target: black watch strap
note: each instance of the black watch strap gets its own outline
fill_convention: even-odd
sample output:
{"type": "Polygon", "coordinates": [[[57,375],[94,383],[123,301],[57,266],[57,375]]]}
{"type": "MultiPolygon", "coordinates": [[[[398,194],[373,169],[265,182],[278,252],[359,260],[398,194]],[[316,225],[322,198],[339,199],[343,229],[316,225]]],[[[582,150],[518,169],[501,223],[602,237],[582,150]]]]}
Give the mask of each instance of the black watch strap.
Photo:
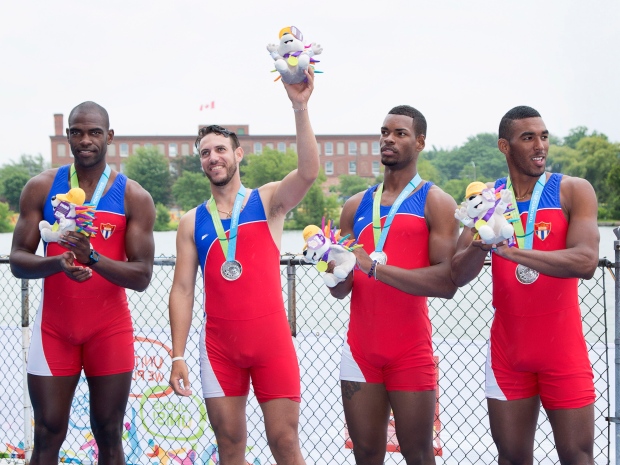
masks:
{"type": "Polygon", "coordinates": [[[91,266],[98,262],[99,260],[99,253],[93,249],[92,248],[89,257],[89,261],[84,265],[88,266],[91,266]]]}

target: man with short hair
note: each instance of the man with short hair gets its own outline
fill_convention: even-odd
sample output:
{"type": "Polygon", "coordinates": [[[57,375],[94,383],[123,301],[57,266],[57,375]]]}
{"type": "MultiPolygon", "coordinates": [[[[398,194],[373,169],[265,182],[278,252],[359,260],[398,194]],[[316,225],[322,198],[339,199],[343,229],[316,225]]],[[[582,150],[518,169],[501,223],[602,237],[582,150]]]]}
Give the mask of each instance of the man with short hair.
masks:
{"type": "Polygon", "coordinates": [[[300,392],[299,367],[285,311],[280,281],[279,249],[286,214],[300,202],[318,176],[319,170],[318,148],[308,115],[308,101],[313,89],[313,73],[310,69],[306,74],[306,81],[298,84],[284,84],[295,115],[299,167],[279,182],[272,182],[254,189],[246,189],[241,182],[239,166],[244,154],[234,133],[219,126],[209,126],[200,130],[196,143],[203,170],[211,182],[212,198],[181,217],[177,236],[177,259],[170,299],[170,315],[173,357],[170,383],[176,393],[185,396],[191,394],[184,354],[192,317],[196,274],[199,265],[203,273],[205,322],[200,341],[200,357],[202,389],[210,422],[216,437],[220,460],[223,465],[245,465],[247,429],[245,412],[250,380],[264,415],[267,440],[276,462],[281,465],[300,465],[305,463],[300,450],[298,431],[300,392]]]}
{"type": "Polygon", "coordinates": [[[460,287],[478,276],[488,252],[492,251],[493,303],[495,310],[488,350],[485,387],[492,435],[499,451],[499,464],[531,464],[533,460],[534,437],[541,403],[548,415],[553,431],[560,462],[564,464],[593,464],[594,406],[595,394],[592,371],[583,334],[578,293],[578,280],[592,278],[598,264],[597,200],[592,186],[587,180],[545,171],[549,133],[539,113],[531,107],[519,106],[506,113],[500,122],[498,148],[506,157],[510,177],[496,180],[494,188],[504,186],[512,191],[515,202],[513,216],[515,231],[515,246],[508,246],[507,241],[497,244],[485,244],[475,236],[476,229],[465,227],[459,239],[457,251],[452,261],[452,279],[460,287]]]}
{"type": "Polygon", "coordinates": [[[34,447],[31,465],[59,463],[59,451],[67,432],[72,399],[83,368],[89,386],[91,428],[98,447],[98,463],[105,465],[125,464],[122,442],[123,423],[134,367],[133,328],[124,288],[143,291],[150,283],[154,258],[153,226],[155,219],[155,208],[151,197],[140,185],[111,169],[106,162],[107,146],[113,142],[114,131],[110,129],[107,110],[93,102],[84,102],[74,108],[69,115],[67,137],[74,159],[74,164],[46,171],[31,179],[23,189],[20,200],[20,215],[14,232],[10,263],[14,276],[24,279],[43,279],[42,301],[34,324],[28,360],[28,388],[34,412],[34,447]],[[91,237],[76,231],[64,232],[57,242],[44,242],[44,257],[35,255],[40,239],[39,224],[43,219],[52,224],[56,220],[52,203],[55,196],[63,200],[66,193],[75,186],[83,189],[87,203],[96,209],[93,225],[97,232],[91,237]]]}
{"type": "Polygon", "coordinates": [[[352,291],[349,328],[343,349],[340,375],[345,416],[357,465],[383,464],[386,451],[386,440],[390,409],[394,413],[396,433],[401,451],[408,465],[435,463],[433,442],[436,396],[436,374],[427,304],[427,297],[453,298],[456,288],[450,279],[450,262],[456,246],[458,226],[452,215],[456,206],[455,200],[431,182],[422,180],[417,169],[419,154],[425,147],[426,121],[423,115],[413,107],[402,105],[392,109],[384,120],[380,136],[381,160],[385,168],[384,182],[352,196],[345,204],[340,218],[341,236],[349,234],[364,246],[355,251],[359,269],[353,271],[346,280],[331,289],[332,295],[342,299],[352,291]]]}

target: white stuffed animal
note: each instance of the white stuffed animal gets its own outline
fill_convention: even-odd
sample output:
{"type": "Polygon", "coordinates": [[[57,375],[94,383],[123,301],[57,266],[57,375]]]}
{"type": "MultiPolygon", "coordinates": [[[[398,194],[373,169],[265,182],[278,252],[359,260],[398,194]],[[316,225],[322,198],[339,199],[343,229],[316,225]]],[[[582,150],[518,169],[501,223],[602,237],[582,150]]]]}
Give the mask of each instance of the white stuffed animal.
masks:
{"type": "Polygon", "coordinates": [[[512,240],[514,233],[514,228],[506,218],[505,214],[510,211],[510,206],[513,202],[512,194],[510,190],[500,188],[494,189],[481,182],[471,182],[466,189],[466,199],[455,212],[455,218],[461,221],[464,226],[476,228],[481,240],[486,244],[494,244],[507,240],[512,240]]]}
{"type": "Polygon", "coordinates": [[[356,258],[352,251],[355,247],[360,247],[351,240],[341,239],[337,239],[337,232],[328,226],[323,230],[327,231],[327,236],[317,225],[309,225],[303,230],[303,235],[306,245],[303,255],[304,262],[315,264],[320,271],[326,271],[328,267],[328,262],[335,261],[335,266],[331,273],[323,273],[323,279],[326,285],[331,288],[335,286],[346,279],[356,265],[356,258]]]}
{"type": "Polygon", "coordinates": [[[272,43],[267,45],[267,49],[275,62],[275,67],[284,82],[288,84],[294,84],[304,81],[305,77],[304,71],[312,64],[316,62],[313,57],[322,53],[322,48],[319,44],[313,43],[308,46],[304,46],[302,33],[294,26],[289,26],[282,29],[279,34],[279,44],[272,43]]]}
{"type": "Polygon", "coordinates": [[[77,231],[88,236],[94,236],[96,231],[91,224],[94,217],[93,207],[89,206],[83,206],[85,199],[85,192],[80,188],[73,188],[66,194],[58,194],[53,196],[51,200],[55,217],[57,221],[52,225],[48,222],[44,220],[39,222],[39,228],[42,239],[46,242],[57,242],[61,235],[67,231],[77,231]]]}

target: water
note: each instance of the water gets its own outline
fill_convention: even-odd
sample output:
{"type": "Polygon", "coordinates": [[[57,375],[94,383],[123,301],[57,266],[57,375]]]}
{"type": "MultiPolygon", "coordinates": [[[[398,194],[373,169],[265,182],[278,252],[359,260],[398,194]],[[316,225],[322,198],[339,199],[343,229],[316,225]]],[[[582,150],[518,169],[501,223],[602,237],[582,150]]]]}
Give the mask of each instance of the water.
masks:
{"type": "MultiPolygon", "coordinates": [[[[176,256],[176,251],[175,241],[176,237],[176,231],[169,231],[165,232],[155,232],[155,256],[176,256]]],[[[599,229],[601,237],[599,248],[599,258],[608,258],[611,262],[615,262],[614,242],[616,238],[613,232],[613,227],[605,226],[601,226],[599,229]]],[[[281,249],[282,253],[300,254],[304,243],[301,231],[284,231],[282,239],[282,244],[281,249]]],[[[9,255],[13,233],[0,233],[0,256],[9,255]]],[[[42,255],[42,248],[39,247],[38,253],[42,255]]]]}

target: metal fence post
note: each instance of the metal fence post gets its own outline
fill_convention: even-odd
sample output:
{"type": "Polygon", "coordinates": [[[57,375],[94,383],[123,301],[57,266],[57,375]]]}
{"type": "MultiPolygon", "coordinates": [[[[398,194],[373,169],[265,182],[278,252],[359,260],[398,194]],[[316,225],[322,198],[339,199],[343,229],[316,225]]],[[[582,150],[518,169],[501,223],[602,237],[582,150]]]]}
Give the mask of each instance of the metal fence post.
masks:
{"type": "Polygon", "coordinates": [[[620,463],[620,424],[618,423],[620,416],[620,329],[620,227],[616,227],[613,231],[616,237],[614,242],[615,260],[615,311],[615,335],[614,339],[615,353],[615,415],[615,456],[616,458],[615,463],[620,463]]]}
{"type": "Polygon", "coordinates": [[[288,306],[287,304],[288,312],[288,318],[289,324],[291,331],[291,335],[296,338],[296,271],[296,267],[289,261],[287,264],[287,286],[288,306]]]}
{"type": "Polygon", "coordinates": [[[32,454],[31,406],[27,382],[27,357],[30,344],[29,311],[29,281],[26,279],[21,279],[21,298],[22,320],[22,350],[23,378],[24,434],[25,465],[29,465],[32,454]]]}

